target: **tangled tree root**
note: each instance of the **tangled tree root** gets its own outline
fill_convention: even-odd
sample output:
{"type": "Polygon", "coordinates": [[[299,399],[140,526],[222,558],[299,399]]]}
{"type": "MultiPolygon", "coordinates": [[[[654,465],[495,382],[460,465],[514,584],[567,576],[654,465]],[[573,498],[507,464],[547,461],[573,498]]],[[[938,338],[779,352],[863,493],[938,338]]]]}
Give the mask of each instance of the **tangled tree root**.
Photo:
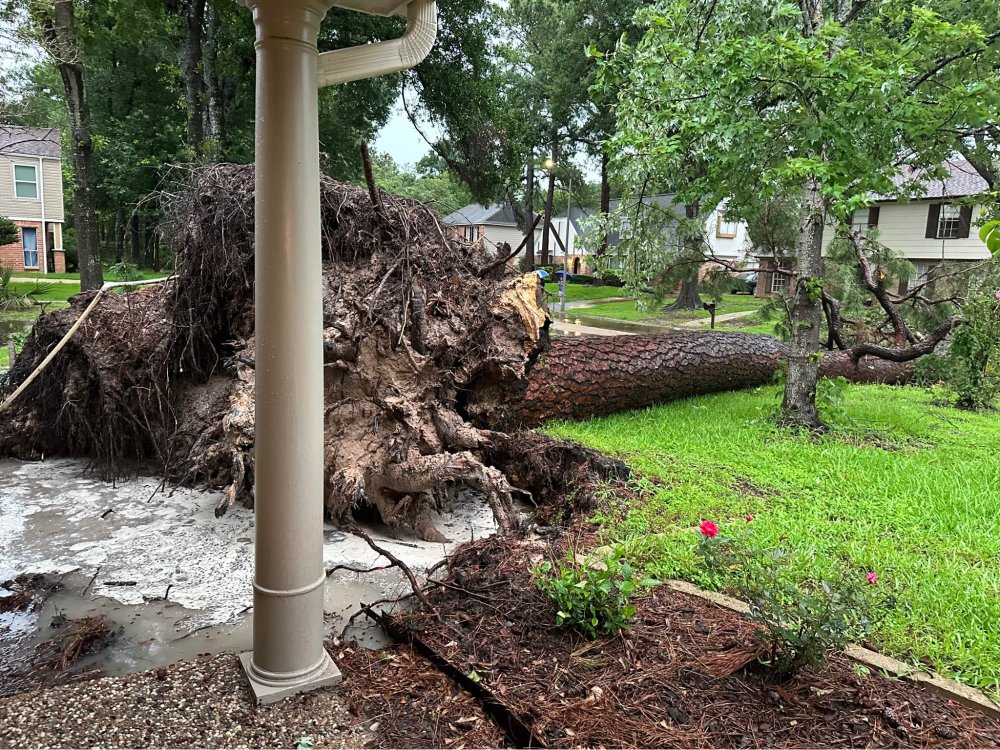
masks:
{"type": "MultiPolygon", "coordinates": [[[[363,507],[373,508],[392,528],[409,528],[428,540],[444,539],[431,520],[450,488],[462,486],[480,492],[493,511],[501,532],[517,527],[513,497],[549,499],[551,487],[571,481],[569,475],[555,482],[513,472],[518,441],[472,420],[467,405],[486,411],[504,410],[548,340],[539,279],[496,268],[482,248],[451,236],[425,206],[383,194],[376,207],[365,190],[323,179],[323,256],[324,350],[326,508],[332,518],[343,523],[363,507]]],[[[91,457],[106,478],[128,474],[138,460],[155,460],[170,480],[223,490],[217,516],[237,502],[253,504],[255,364],[253,289],[254,174],[251,167],[220,165],[194,170],[186,189],[171,198],[172,236],[178,259],[176,282],[126,295],[109,294],[49,367],[10,408],[0,424],[0,454],[28,458],[57,454],[91,457]]],[[[0,391],[13,392],[71,326],[90,295],[73,297],[69,308],[42,317],[0,391]]]]}

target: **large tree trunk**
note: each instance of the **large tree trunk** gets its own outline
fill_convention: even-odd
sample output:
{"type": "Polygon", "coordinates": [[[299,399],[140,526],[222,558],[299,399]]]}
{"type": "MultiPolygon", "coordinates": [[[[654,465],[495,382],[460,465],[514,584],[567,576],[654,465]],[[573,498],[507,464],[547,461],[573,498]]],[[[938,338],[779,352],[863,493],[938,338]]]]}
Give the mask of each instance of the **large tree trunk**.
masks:
{"type": "Polygon", "coordinates": [[[96,185],[93,166],[93,144],[90,128],[90,115],[84,83],[81,54],[76,31],[73,0],[56,0],[51,7],[51,13],[41,21],[45,49],[56,63],[63,83],[68,111],[72,145],[71,152],[73,168],[74,226],[81,280],[81,289],[85,291],[99,288],[103,285],[96,204],[96,185]]]}
{"type": "MultiPolygon", "coordinates": [[[[532,427],[552,418],[577,419],[606,415],[697,395],[754,387],[773,382],[775,372],[787,359],[789,347],[771,336],[733,332],[686,332],[643,336],[554,338],[532,369],[520,397],[502,405],[491,399],[480,402],[473,393],[467,409],[479,423],[502,429],[532,427]]],[[[912,366],[865,357],[856,365],[846,351],[827,355],[821,361],[824,376],[841,376],[859,383],[902,383],[910,378],[912,366]]]]}
{"type": "MultiPolygon", "coordinates": [[[[541,255],[541,265],[546,266],[550,264],[550,236],[552,229],[552,219],[554,207],[555,178],[554,167],[549,170],[547,194],[544,213],[541,255]]],[[[553,165],[558,164],[559,152],[558,142],[553,140],[551,158],[553,165]]]]}
{"type": "Polygon", "coordinates": [[[702,257],[703,231],[700,224],[700,206],[696,203],[685,205],[685,215],[686,221],[681,231],[683,243],[681,261],[688,263],[688,273],[681,283],[680,291],[677,300],[665,308],[666,311],[677,311],[702,310],[704,305],[699,293],[699,277],[702,257]]]}
{"type": "Polygon", "coordinates": [[[223,108],[217,65],[218,61],[219,47],[220,20],[218,10],[212,2],[208,2],[206,8],[206,33],[203,65],[205,86],[207,93],[207,138],[211,142],[212,152],[209,157],[218,156],[223,126],[222,106],[223,108]]]}
{"type": "Polygon", "coordinates": [[[819,375],[817,357],[820,347],[820,332],[822,320],[822,309],[820,295],[809,283],[821,282],[823,274],[822,241],[824,222],[823,202],[817,178],[810,176],[803,187],[801,207],[802,217],[796,251],[796,277],[791,285],[793,297],[791,321],[792,337],[787,365],[784,396],[782,406],[783,420],[793,426],[810,430],[820,429],[822,425],[816,403],[816,393],[819,375]]]}
{"type": "Polygon", "coordinates": [[[188,113],[187,130],[188,145],[196,159],[202,155],[205,136],[205,89],[202,65],[204,50],[204,29],[206,0],[189,0],[186,10],[186,31],[185,44],[182,51],[181,66],[184,78],[185,98],[188,113]]]}
{"type": "Polygon", "coordinates": [[[525,201],[525,218],[527,231],[525,240],[526,244],[525,255],[528,261],[527,266],[531,271],[535,269],[535,233],[534,226],[535,222],[534,209],[535,163],[535,152],[533,146],[529,151],[526,178],[525,201]]]}

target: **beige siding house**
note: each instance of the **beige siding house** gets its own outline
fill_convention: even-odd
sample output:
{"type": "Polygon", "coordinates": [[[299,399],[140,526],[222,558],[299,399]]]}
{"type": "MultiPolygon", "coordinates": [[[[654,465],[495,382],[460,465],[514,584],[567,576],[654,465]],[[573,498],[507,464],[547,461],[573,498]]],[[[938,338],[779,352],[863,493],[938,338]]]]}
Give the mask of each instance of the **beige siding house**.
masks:
{"type": "MultiPolygon", "coordinates": [[[[875,202],[871,208],[857,211],[851,225],[862,230],[877,226],[879,242],[901,254],[915,266],[914,280],[922,282],[932,277],[935,267],[943,263],[972,263],[989,259],[991,255],[983,242],[979,239],[976,225],[983,208],[975,199],[989,192],[988,184],[966,160],[951,160],[944,164],[948,175],[943,179],[921,179],[921,172],[906,169],[895,181],[902,192],[906,186],[916,183],[918,187],[916,194],[906,200],[888,195],[872,196],[875,202]]],[[[787,277],[765,272],[772,261],[761,259],[765,282],[758,284],[758,295],[786,290],[788,282],[787,277]]],[[[824,247],[832,241],[836,229],[828,224],[824,232],[824,247]]],[[[911,280],[900,278],[900,287],[905,288],[911,280]]]]}
{"type": "Polygon", "coordinates": [[[443,218],[443,222],[458,236],[470,242],[481,241],[488,254],[496,255],[499,247],[504,244],[509,245],[511,250],[516,249],[526,237],[518,227],[516,216],[511,207],[498,204],[487,205],[471,204],[443,218]]]}
{"type": "Polygon", "coordinates": [[[60,134],[58,129],[0,126],[0,214],[17,224],[19,236],[15,243],[0,247],[0,265],[11,265],[15,273],[60,273],[65,271],[65,260],[62,241],[62,228],[64,216],[60,134]]]}

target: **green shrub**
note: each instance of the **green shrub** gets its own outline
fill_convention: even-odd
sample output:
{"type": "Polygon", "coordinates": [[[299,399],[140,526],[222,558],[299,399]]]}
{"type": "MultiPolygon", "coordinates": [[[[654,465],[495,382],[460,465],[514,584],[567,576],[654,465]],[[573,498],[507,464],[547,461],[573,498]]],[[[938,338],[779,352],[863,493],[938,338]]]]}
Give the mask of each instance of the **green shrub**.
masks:
{"type": "Polygon", "coordinates": [[[572,550],[567,553],[564,562],[553,565],[548,561],[533,570],[536,585],[556,606],[556,626],[575,629],[589,638],[617,633],[626,627],[636,612],[629,600],[639,587],[655,585],[655,580],[640,581],[632,567],[622,560],[621,551],[615,547],[601,559],[589,559],[579,560],[572,550]]]}
{"type": "Polygon", "coordinates": [[[997,356],[1000,351],[1000,291],[988,294],[980,293],[969,299],[963,307],[962,313],[966,323],[955,330],[948,354],[948,367],[945,379],[946,385],[955,393],[958,407],[976,409],[989,406],[1000,391],[1000,374],[998,370],[997,356]]]}
{"type": "Polygon", "coordinates": [[[789,676],[804,667],[822,665],[829,651],[842,648],[867,636],[876,623],[875,613],[893,606],[893,599],[878,595],[878,574],[847,569],[836,560],[824,559],[814,550],[789,553],[779,550],[764,550],[755,545],[748,517],[747,528],[734,539],[721,536],[713,523],[707,532],[702,527],[697,550],[701,573],[711,582],[719,582],[750,606],[748,617],[762,627],[757,633],[769,646],[768,664],[779,676],[789,676]],[[818,571],[819,575],[810,577],[805,571],[818,571]]]}

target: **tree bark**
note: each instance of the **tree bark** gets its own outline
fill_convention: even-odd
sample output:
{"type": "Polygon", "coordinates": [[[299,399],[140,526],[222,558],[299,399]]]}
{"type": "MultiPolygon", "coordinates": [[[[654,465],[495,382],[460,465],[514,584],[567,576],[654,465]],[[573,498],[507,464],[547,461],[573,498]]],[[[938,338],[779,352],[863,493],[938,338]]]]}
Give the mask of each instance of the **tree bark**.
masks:
{"type": "Polygon", "coordinates": [[[205,10],[206,18],[206,30],[203,65],[204,71],[204,83],[207,94],[207,137],[211,144],[213,155],[217,155],[219,151],[223,126],[222,119],[222,99],[218,77],[217,64],[219,41],[220,21],[218,11],[213,3],[208,2],[205,10]]]}
{"type": "MultiPolygon", "coordinates": [[[[550,264],[550,234],[552,230],[551,224],[554,204],[555,182],[554,166],[549,170],[547,194],[544,213],[541,255],[541,265],[546,266],[550,264]]],[[[554,165],[558,163],[559,153],[559,149],[558,142],[554,140],[551,152],[551,159],[554,165]]]]}
{"type": "Polygon", "coordinates": [[[529,270],[535,270],[535,250],[534,233],[535,219],[534,215],[535,155],[533,146],[529,152],[526,179],[525,201],[526,205],[525,216],[527,230],[526,239],[526,255],[529,270]]]}
{"type": "Polygon", "coordinates": [[[676,301],[664,309],[668,311],[697,310],[703,309],[704,304],[699,294],[699,277],[702,255],[703,230],[696,231],[692,228],[696,225],[700,226],[700,206],[695,203],[685,205],[686,226],[683,227],[683,239],[682,260],[686,259],[690,263],[689,273],[682,281],[679,295],[676,301]]]}
{"type": "Polygon", "coordinates": [[[73,0],[56,0],[51,7],[51,14],[42,20],[42,36],[47,53],[54,59],[64,86],[72,141],[71,156],[73,167],[74,224],[82,291],[97,289],[103,285],[96,204],[96,185],[93,166],[93,143],[90,128],[90,115],[84,83],[83,68],[76,30],[73,0]]]}
{"type": "Polygon", "coordinates": [[[201,68],[204,54],[204,29],[206,0],[189,0],[186,12],[186,38],[182,53],[181,66],[184,75],[185,95],[188,116],[187,131],[188,144],[196,158],[202,155],[205,137],[205,86],[201,68]]]}
{"type": "Polygon", "coordinates": [[[787,424],[803,429],[816,430],[822,427],[816,403],[816,393],[819,376],[817,354],[820,348],[820,333],[822,318],[821,295],[816,291],[810,292],[810,282],[820,281],[823,274],[822,241],[824,222],[823,202],[816,176],[810,176],[804,183],[801,206],[802,217],[796,251],[796,275],[792,287],[794,296],[791,319],[792,338],[790,346],[782,407],[783,419],[787,424]]]}
{"type": "MultiPolygon", "coordinates": [[[[755,387],[772,382],[776,371],[788,357],[788,346],[771,336],[733,332],[691,332],[642,336],[554,338],[531,370],[520,399],[514,398],[509,408],[478,402],[474,393],[468,410],[483,424],[496,429],[530,428],[552,418],[583,419],[651,406],[663,402],[705,394],[755,387]]],[[[912,366],[865,357],[855,364],[849,351],[824,355],[820,369],[825,377],[843,377],[858,383],[904,383],[911,377],[912,366]]]]}

